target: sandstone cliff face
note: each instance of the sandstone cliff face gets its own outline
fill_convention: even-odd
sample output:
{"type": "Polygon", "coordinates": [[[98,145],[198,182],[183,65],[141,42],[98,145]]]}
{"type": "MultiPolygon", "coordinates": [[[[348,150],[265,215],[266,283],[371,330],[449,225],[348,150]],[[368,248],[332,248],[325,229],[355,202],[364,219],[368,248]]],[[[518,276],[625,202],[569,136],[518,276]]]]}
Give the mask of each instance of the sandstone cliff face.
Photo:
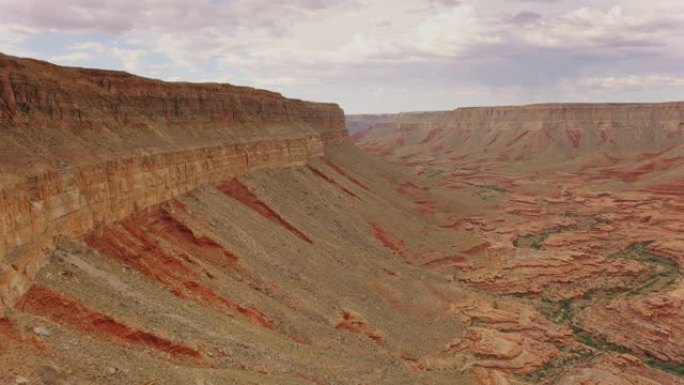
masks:
{"type": "Polygon", "coordinates": [[[547,160],[566,160],[578,155],[601,152],[623,155],[647,151],[655,151],[684,142],[684,102],[655,104],[544,104],[527,106],[460,108],[450,112],[410,113],[382,116],[353,116],[348,118],[350,127],[366,127],[366,131],[355,134],[354,139],[365,148],[378,153],[404,155],[428,151],[432,153],[448,151],[453,155],[464,155],[487,151],[503,160],[529,160],[543,158],[547,160]]]}
{"type": "Polygon", "coordinates": [[[287,99],[276,93],[222,84],[166,83],[119,72],[60,67],[37,61],[0,56],[0,124],[3,128],[1,168],[6,172],[79,164],[93,164],[91,156],[98,160],[176,150],[183,150],[268,139],[315,137],[340,137],[344,135],[344,116],[338,106],[287,99]]]}
{"type": "Polygon", "coordinates": [[[43,62],[0,55],[0,305],[11,302],[27,289],[31,278],[42,262],[42,249],[51,247],[52,238],[59,234],[77,236],[188,191],[204,183],[214,183],[257,169],[302,164],[314,157],[322,155],[325,142],[345,141],[344,114],[338,106],[287,99],[276,93],[223,84],[168,83],[119,72],[60,67],[43,62]]]}

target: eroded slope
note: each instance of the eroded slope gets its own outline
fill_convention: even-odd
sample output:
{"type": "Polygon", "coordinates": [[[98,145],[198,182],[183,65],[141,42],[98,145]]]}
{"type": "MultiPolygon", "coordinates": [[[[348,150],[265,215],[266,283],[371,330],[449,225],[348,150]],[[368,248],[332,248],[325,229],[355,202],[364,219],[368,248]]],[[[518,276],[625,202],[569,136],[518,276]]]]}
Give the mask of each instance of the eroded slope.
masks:
{"type": "Polygon", "coordinates": [[[312,161],[309,166],[257,172],[213,186],[207,185],[156,207],[103,228],[79,240],[61,237],[57,248],[31,288],[8,314],[6,330],[13,337],[3,341],[2,381],[13,381],[17,376],[35,380],[47,370],[76,383],[207,383],[351,383],[468,383],[471,377],[455,365],[434,364],[447,344],[462,335],[466,326],[457,303],[477,295],[415,265],[443,258],[467,245],[455,242],[451,251],[439,239],[446,231],[413,216],[410,203],[392,189],[401,172],[367,166],[373,163],[349,145],[329,149],[327,158],[312,161]],[[399,238],[414,231],[430,233],[418,242],[407,244],[406,254],[387,246],[373,228],[381,228],[399,238]],[[412,252],[421,247],[433,253],[429,257],[412,252]],[[440,365],[440,371],[425,370],[440,365]]]}

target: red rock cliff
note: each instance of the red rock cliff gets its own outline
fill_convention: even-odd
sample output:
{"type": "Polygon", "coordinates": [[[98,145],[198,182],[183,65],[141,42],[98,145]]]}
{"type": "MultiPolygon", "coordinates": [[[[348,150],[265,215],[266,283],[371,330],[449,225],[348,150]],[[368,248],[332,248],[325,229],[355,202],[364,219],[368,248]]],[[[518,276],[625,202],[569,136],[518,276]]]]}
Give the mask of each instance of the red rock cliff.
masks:
{"type": "Polygon", "coordinates": [[[49,248],[55,234],[81,235],[98,226],[110,223],[206,183],[214,183],[255,169],[301,164],[322,153],[325,142],[346,140],[343,111],[335,104],[313,103],[285,98],[278,93],[224,84],[169,83],[135,76],[121,72],[62,67],[43,62],[0,55],[0,305],[12,302],[28,285],[33,274],[42,262],[42,248],[49,248]]]}
{"type": "Polygon", "coordinates": [[[391,152],[400,147],[425,147],[421,152],[432,152],[436,145],[457,155],[486,151],[492,154],[510,154],[510,159],[529,159],[535,157],[551,160],[566,160],[581,154],[603,151],[618,155],[659,150],[684,142],[684,102],[649,104],[544,104],[524,106],[463,108],[447,112],[421,113],[407,113],[377,117],[361,116],[348,117],[349,126],[355,128],[366,127],[366,131],[360,131],[354,134],[354,139],[365,147],[386,153],[391,152]]]}

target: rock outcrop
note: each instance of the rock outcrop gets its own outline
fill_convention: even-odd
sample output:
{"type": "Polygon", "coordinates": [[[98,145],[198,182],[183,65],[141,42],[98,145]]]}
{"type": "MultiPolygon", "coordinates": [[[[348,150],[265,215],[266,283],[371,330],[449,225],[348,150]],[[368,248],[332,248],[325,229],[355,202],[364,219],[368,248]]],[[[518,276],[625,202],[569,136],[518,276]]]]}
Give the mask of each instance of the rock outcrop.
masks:
{"type": "Polygon", "coordinates": [[[57,235],[80,236],[97,227],[109,224],[207,183],[217,183],[256,169],[302,164],[323,153],[324,143],[347,140],[343,112],[337,105],[314,103],[288,99],[276,93],[224,84],[169,83],[140,77],[121,72],[61,67],[43,62],[0,55],[0,304],[11,303],[27,289],[32,277],[43,261],[44,249],[51,247],[53,237],[57,235]]]}
{"type": "Polygon", "coordinates": [[[609,259],[578,254],[574,255],[532,255],[525,257],[513,258],[500,263],[497,268],[483,269],[477,269],[462,274],[461,279],[474,285],[498,294],[535,294],[547,299],[558,300],[580,297],[589,292],[596,290],[625,289],[637,282],[644,283],[649,277],[649,268],[647,264],[632,260],[618,259],[609,259]]]}
{"type": "Polygon", "coordinates": [[[589,330],[603,336],[610,342],[663,361],[673,362],[680,365],[684,363],[684,288],[678,287],[670,291],[655,293],[636,298],[623,297],[617,298],[609,303],[595,306],[586,309],[578,316],[578,323],[589,330]]]}
{"type": "Polygon", "coordinates": [[[627,355],[610,355],[605,357],[595,364],[589,367],[578,367],[561,376],[556,385],[589,384],[627,385],[636,384],[666,384],[679,385],[684,384],[684,380],[674,375],[661,372],[648,367],[633,356],[627,355]]]}

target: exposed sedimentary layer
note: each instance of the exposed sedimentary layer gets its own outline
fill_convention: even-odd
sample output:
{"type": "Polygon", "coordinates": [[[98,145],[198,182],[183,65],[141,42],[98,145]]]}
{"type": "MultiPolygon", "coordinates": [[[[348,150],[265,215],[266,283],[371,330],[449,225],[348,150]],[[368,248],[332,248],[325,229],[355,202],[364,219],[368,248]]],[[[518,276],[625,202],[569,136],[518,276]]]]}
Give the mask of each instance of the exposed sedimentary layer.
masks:
{"type": "Polygon", "coordinates": [[[42,262],[42,248],[49,248],[55,235],[80,236],[96,227],[111,223],[193,189],[204,183],[215,183],[257,169],[298,165],[322,154],[325,143],[345,140],[344,114],[337,105],[305,102],[286,98],[277,93],[223,84],[168,83],[119,72],[60,67],[48,63],[0,55],[0,305],[13,302],[30,285],[30,279],[42,262]]]}
{"type": "Polygon", "coordinates": [[[378,153],[406,155],[409,147],[433,152],[448,151],[454,155],[469,154],[487,150],[491,156],[497,156],[504,160],[518,161],[541,158],[561,160],[584,154],[605,151],[620,155],[636,152],[655,151],[684,142],[684,102],[650,104],[545,104],[522,106],[461,108],[448,112],[407,113],[377,116],[361,115],[348,117],[348,127],[358,130],[351,136],[365,148],[378,153]]]}

